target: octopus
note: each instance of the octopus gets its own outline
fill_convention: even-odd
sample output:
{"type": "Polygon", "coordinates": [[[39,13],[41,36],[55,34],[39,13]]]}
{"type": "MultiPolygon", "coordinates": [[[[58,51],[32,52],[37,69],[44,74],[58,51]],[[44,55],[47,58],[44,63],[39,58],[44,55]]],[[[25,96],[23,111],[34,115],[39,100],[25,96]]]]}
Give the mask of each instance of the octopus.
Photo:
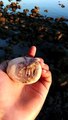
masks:
{"type": "Polygon", "coordinates": [[[14,81],[22,82],[24,84],[31,84],[36,82],[40,79],[42,71],[41,64],[40,66],[39,58],[35,58],[24,56],[25,57],[21,57],[15,58],[13,59],[8,62],[8,67],[7,65],[6,71],[9,77],[14,81]]]}

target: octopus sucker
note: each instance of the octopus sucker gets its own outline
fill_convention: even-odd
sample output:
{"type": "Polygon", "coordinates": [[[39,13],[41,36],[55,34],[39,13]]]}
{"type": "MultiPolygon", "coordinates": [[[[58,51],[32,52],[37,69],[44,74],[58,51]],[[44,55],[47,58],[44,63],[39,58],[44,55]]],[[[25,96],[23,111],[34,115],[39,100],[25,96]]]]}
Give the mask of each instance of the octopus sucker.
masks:
{"type": "Polygon", "coordinates": [[[41,76],[42,70],[40,63],[38,58],[26,57],[25,55],[24,57],[20,57],[13,59],[8,62],[8,65],[6,71],[9,77],[14,81],[22,82],[24,84],[31,84],[37,82],[41,76]]]}

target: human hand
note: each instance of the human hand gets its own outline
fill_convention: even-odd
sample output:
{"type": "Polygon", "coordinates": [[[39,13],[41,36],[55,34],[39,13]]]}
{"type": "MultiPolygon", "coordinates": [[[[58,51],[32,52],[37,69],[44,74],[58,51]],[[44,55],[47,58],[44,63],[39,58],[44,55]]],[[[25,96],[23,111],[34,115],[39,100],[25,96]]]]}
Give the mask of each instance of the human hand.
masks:
{"type": "MultiPolygon", "coordinates": [[[[43,59],[40,58],[40,62],[42,69],[42,73],[41,77],[36,83],[29,85],[25,85],[21,83],[13,82],[4,71],[1,70],[0,71],[0,120],[34,120],[40,111],[43,105],[48,93],[52,80],[51,72],[49,70],[49,66],[44,63],[43,59]]],[[[32,46],[29,51],[28,54],[29,56],[34,57],[36,53],[36,47],[34,46],[32,46]]],[[[5,66],[3,65],[4,67],[0,67],[4,70],[5,66]]]]}

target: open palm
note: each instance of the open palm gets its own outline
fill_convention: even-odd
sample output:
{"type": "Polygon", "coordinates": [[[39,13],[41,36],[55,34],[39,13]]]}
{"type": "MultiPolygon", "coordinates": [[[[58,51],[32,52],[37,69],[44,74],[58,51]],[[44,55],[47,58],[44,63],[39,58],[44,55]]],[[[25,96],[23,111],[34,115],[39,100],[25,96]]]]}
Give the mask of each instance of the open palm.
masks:
{"type": "MultiPolygon", "coordinates": [[[[0,120],[34,120],[40,111],[46,98],[48,92],[51,84],[52,79],[51,76],[51,71],[50,73],[48,65],[44,64],[44,62],[40,57],[40,61],[39,61],[42,67],[42,73],[41,77],[38,82],[35,83],[30,85],[24,85],[21,83],[13,82],[4,71],[0,70],[0,120]]],[[[34,46],[32,46],[29,51],[28,54],[30,56],[34,57],[36,52],[36,47],[34,46]]]]}

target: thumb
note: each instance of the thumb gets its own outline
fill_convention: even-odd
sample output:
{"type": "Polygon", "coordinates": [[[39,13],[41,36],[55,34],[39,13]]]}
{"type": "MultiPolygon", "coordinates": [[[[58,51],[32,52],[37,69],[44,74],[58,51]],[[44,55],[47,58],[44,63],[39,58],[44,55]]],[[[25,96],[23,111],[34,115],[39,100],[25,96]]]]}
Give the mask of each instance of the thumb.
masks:
{"type": "Polygon", "coordinates": [[[33,57],[35,56],[36,52],[36,48],[37,47],[33,46],[29,49],[28,54],[28,56],[33,57]]]}

